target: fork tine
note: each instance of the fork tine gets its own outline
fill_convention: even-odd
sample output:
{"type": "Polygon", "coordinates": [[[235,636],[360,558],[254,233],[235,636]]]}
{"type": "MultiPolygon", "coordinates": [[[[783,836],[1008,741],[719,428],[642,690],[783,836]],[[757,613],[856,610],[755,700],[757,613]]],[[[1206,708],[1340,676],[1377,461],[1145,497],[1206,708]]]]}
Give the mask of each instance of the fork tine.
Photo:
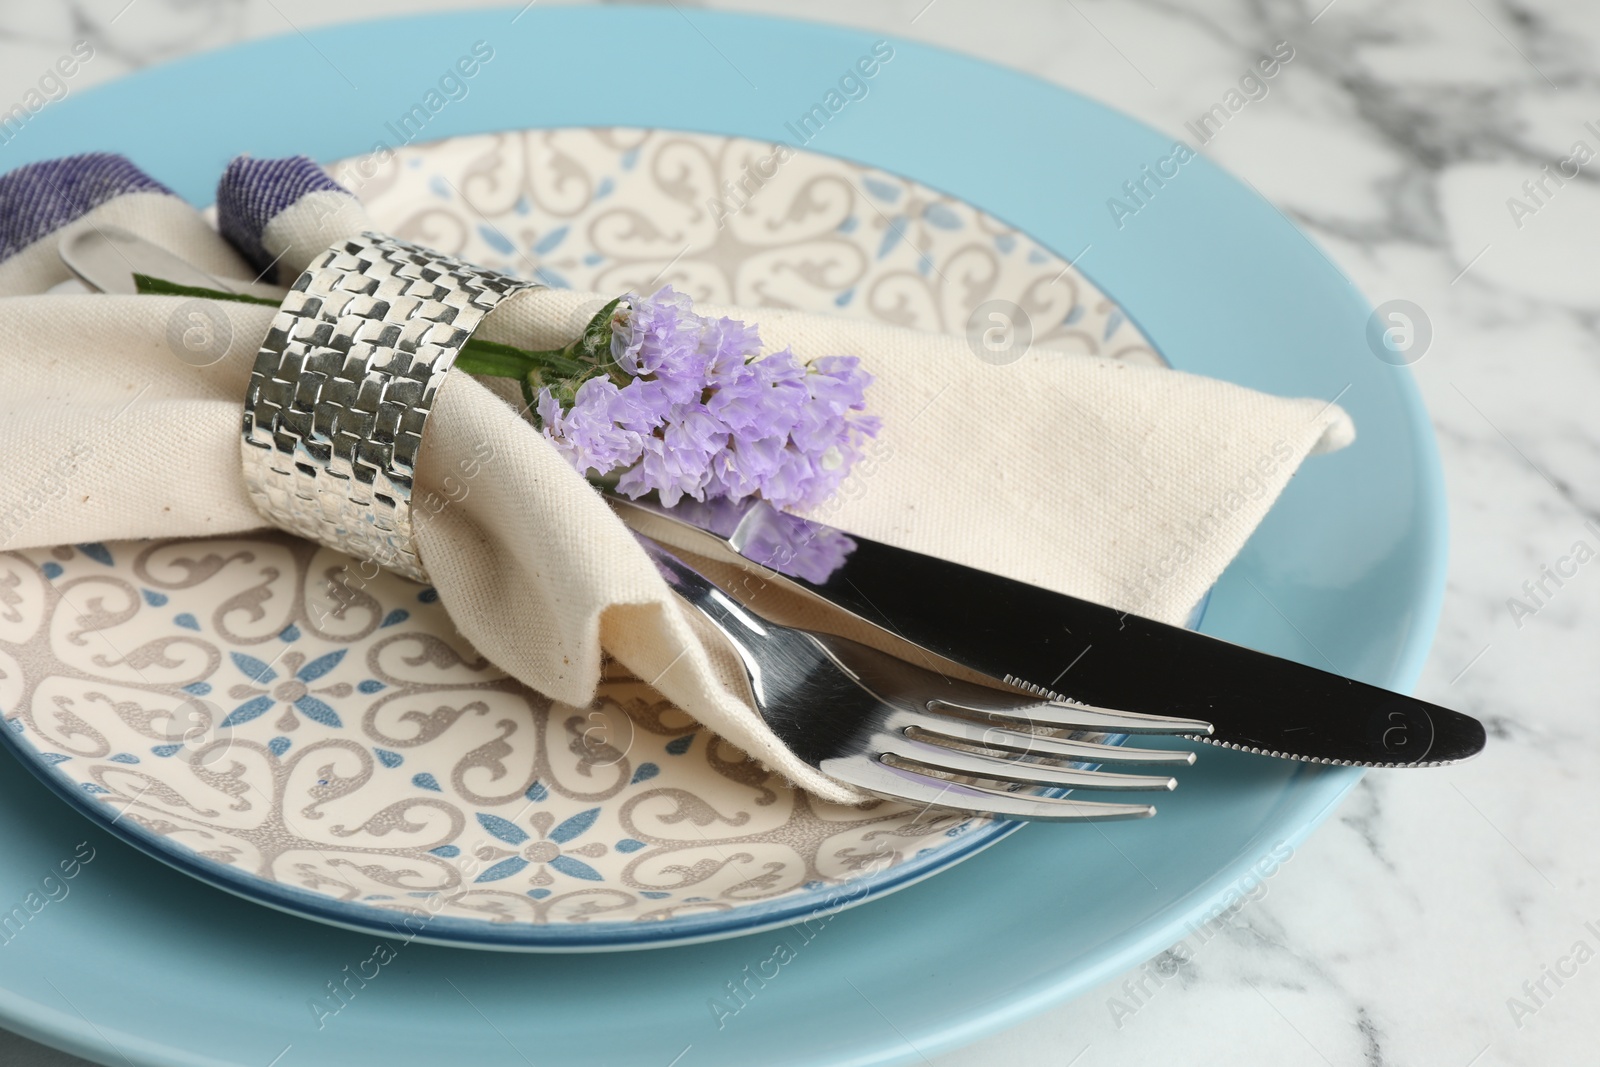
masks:
{"type": "Polygon", "coordinates": [[[1006,791],[950,781],[892,765],[861,755],[823,760],[820,771],[865,791],[904,804],[918,804],[960,811],[968,814],[1013,819],[1047,821],[1113,820],[1151,817],[1157,812],[1154,805],[1082,801],[1071,798],[1054,798],[1006,791]]]}
{"type": "MultiPolygon", "coordinates": [[[[1069,820],[1149,817],[1156,813],[1152,805],[1097,802],[1039,795],[950,780],[902,766],[892,766],[862,743],[877,734],[897,733],[906,745],[917,743],[905,735],[905,728],[929,719],[933,693],[970,700],[981,714],[984,704],[1000,701],[1013,704],[1028,698],[999,692],[984,698],[981,686],[964,685],[867,646],[841,637],[782,626],[751,613],[710,580],[642,533],[639,540],[670,587],[719,632],[739,655],[753,689],[758,713],[798,758],[833,779],[896,801],[1010,819],[1069,820]]],[[[1114,732],[1153,731],[1210,733],[1210,726],[1190,720],[1153,719],[1090,708],[1069,720],[1090,729],[1109,727],[1114,732]]],[[[1041,773],[1057,784],[1070,774],[1075,784],[1083,784],[1082,769],[1029,763],[1026,781],[1037,782],[1041,773]]],[[[992,753],[982,756],[950,750],[930,770],[966,755],[986,762],[969,765],[988,775],[983,781],[998,781],[992,753]]],[[[997,711],[1014,724],[1056,720],[1026,714],[1014,707],[997,711]]],[[[1050,754],[1065,759],[1083,758],[1082,742],[1050,754]]],[[[1046,751],[1048,739],[1027,737],[1027,751],[1046,751]]]]}
{"type": "Polygon", "coordinates": [[[1185,750],[1165,750],[1138,748],[1021,732],[960,719],[929,715],[919,716],[907,728],[913,737],[919,733],[984,748],[998,749],[1054,759],[1098,763],[1124,763],[1181,766],[1193,765],[1195,753],[1185,750]]]}
{"type": "Polygon", "coordinates": [[[1018,706],[992,704],[976,699],[966,702],[939,697],[929,701],[928,709],[947,708],[956,713],[979,714],[1045,726],[1135,734],[1209,735],[1214,731],[1211,724],[1198,719],[1150,715],[1052,700],[1018,706]]]}
{"type": "Polygon", "coordinates": [[[1128,774],[1036,763],[975,753],[920,741],[903,733],[884,733],[875,736],[866,743],[893,766],[916,771],[927,770],[988,780],[1009,782],[1032,786],[1060,788],[1085,788],[1111,790],[1171,790],[1177,787],[1176,779],[1168,776],[1128,774]]]}

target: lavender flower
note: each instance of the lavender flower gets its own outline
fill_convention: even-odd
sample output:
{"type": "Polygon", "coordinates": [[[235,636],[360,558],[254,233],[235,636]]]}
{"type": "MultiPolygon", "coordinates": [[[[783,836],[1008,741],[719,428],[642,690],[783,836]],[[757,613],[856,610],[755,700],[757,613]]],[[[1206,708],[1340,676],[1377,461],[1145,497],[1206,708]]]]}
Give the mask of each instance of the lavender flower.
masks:
{"type": "Polygon", "coordinates": [[[581,473],[614,477],[619,491],[634,498],[655,490],[669,507],[683,498],[740,500],[757,494],[780,508],[812,508],[833,494],[859,456],[864,439],[878,433],[879,420],[863,414],[866,388],[872,380],[853,356],[829,356],[804,364],[788,349],[762,356],[757,328],[728,318],[710,319],[696,315],[688,298],[667,287],[647,299],[631,294],[598,316],[587,334],[609,358],[581,364],[576,375],[551,382],[541,378],[536,402],[543,433],[581,473]],[[609,332],[608,346],[597,340],[601,329],[609,332]]]}
{"type": "Polygon", "coordinates": [[[594,377],[578,386],[573,406],[564,413],[547,388],[539,395],[538,412],[546,435],[581,473],[603,474],[617,467],[635,463],[643,453],[640,433],[625,424],[637,425],[641,422],[616,385],[607,378],[594,377]]]}
{"type": "Polygon", "coordinates": [[[629,376],[654,379],[668,398],[677,403],[690,402],[704,377],[707,355],[700,349],[705,320],[694,314],[689,298],[667,286],[649,300],[627,299],[632,310],[612,317],[613,329],[610,347],[613,359],[629,376]]]}

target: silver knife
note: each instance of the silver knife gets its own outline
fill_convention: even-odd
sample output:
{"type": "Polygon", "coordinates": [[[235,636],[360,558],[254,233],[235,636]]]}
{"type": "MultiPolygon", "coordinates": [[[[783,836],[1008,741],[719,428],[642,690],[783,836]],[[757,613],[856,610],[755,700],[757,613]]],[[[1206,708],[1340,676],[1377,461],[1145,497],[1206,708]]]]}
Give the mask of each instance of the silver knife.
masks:
{"type": "Polygon", "coordinates": [[[228,293],[282,298],[282,290],[258,283],[219,279],[155,243],[120,227],[108,224],[85,223],[69,227],[59,238],[57,248],[59,257],[76,278],[93,291],[124,295],[137,294],[134,274],[142,274],[185,286],[209,289],[228,293]]]}
{"type": "Polygon", "coordinates": [[[1192,739],[1254,753],[1318,763],[1380,767],[1436,766],[1468,759],[1485,747],[1485,730],[1476,718],[1212,637],[912,551],[893,547],[778,511],[762,501],[700,503],[686,499],[670,509],[651,499],[632,500],[607,491],[614,512],[638,532],[686,551],[740,567],[947,659],[1045,696],[1134,712],[1197,718],[1213,723],[1214,734],[1192,739]],[[1089,645],[1096,655],[1076,665],[1062,684],[1063,667],[1089,645]]]}

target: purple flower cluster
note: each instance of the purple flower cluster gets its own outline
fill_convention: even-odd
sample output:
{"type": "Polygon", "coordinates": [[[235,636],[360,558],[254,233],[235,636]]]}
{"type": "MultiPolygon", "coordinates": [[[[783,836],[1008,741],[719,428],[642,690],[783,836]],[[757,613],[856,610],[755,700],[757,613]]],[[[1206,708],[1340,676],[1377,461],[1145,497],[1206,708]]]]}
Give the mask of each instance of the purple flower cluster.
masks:
{"type": "Polygon", "coordinates": [[[635,498],[655,489],[669,507],[685,496],[699,500],[761,496],[780,508],[806,509],[827,500],[848,474],[866,438],[877,434],[879,420],[863,414],[865,389],[872,380],[854,356],[828,356],[803,364],[787,349],[761,357],[757,328],[727,318],[711,319],[696,315],[688,298],[666,287],[652,297],[627,296],[611,319],[611,374],[601,370],[580,384],[565,410],[548,387],[539,391],[537,409],[545,434],[581,474],[617,475],[617,490],[635,498]]]}

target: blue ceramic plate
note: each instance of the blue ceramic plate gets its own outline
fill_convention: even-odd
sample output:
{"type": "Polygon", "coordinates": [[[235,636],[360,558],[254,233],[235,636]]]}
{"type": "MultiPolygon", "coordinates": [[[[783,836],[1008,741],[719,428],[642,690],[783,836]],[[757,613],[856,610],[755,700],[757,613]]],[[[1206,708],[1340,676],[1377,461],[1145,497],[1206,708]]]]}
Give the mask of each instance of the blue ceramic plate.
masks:
{"type": "MultiPolygon", "coordinates": [[[[554,704],[519,686],[462,646],[434,590],[384,573],[335,601],[325,575],[359,562],[274,533],[212,539],[53,546],[0,556],[0,584],[13,608],[0,623],[0,736],[49,787],[122,839],[210,883],[274,907],[353,929],[389,934],[399,925],[428,943],[513,950],[588,951],[655,947],[747,933],[857,905],[959,863],[1018,827],[902,805],[830,805],[759,772],[634,678],[609,676],[588,708],[554,704]],[[131,669],[121,651],[155,647],[164,657],[131,669]],[[97,599],[106,610],[85,621],[78,608],[97,599]]],[[[361,174],[363,159],[333,163],[384,232],[429,235],[453,255],[593,291],[645,290],[659,277],[708,302],[775,300],[805,310],[936,331],[970,320],[980,303],[1009,299],[1039,321],[1035,344],[1145,364],[1159,359],[1124,312],[1059,257],[974,207],[897,175],[801,150],[732,224],[720,231],[701,205],[721,195],[721,175],[771,151],[759,140],[606,126],[457,136],[398,150],[378,189],[361,174]],[[990,267],[986,287],[947,287],[978,263],[990,267]]]]}
{"type": "MultiPolygon", "coordinates": [[[[1293,847],[1359,778],[1357,773],[1209,751],[1157,819],[1132,825],[1029,827],[939,878],[805,927],[660,952],[536,958],[468,952],[332,931],[219,894],[110,839],[17,769],[0,777],[0,1022],[101,1063],[148,1065],[485,1064],[858,1064],[914,1061],[972,1039],[1083,990],[1167,946],[1250,883],[1252,866],[1293,847]]],[[[1249,190],[1198,158],[1119,230],[1104,201],[1144,166],[1171,153],[1167,139],[1103,107],[1024,76],[949,54],[898,42],[868,94],[834,115],[807,147],[914,178],[986,210],[1067,258],[1092,245],[1083,267],[1178,367],[1289,395],[1341,396],[1362,432],[1353,448],[1307,466],[1213,593],[1205,631],[1398,688],[1411,685],[1430,640],[1442,590],[1445,542],[1442,485],[1426,416],[1407,373],[1375,359],[1363,340],[1369,307],[1313,246],[1249,190]]],[[[341,158],[363,151],[478,40],[496,50],[467,97],[430,116],[426,137],[542,126],[644,126],[778,139],[876,45],[857,31],[738,16],[610,8],[489,11],[355,26],[273,40],[146,73],[53,106],[8,147],[10,164],[90,149],[121,149],[202,203],[222,161],[239,151],[341,158]],[[614,59],[597,78],[596,48],[614,59]]]]}

